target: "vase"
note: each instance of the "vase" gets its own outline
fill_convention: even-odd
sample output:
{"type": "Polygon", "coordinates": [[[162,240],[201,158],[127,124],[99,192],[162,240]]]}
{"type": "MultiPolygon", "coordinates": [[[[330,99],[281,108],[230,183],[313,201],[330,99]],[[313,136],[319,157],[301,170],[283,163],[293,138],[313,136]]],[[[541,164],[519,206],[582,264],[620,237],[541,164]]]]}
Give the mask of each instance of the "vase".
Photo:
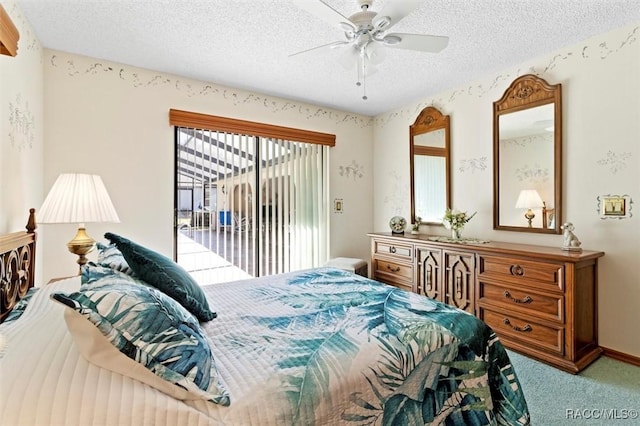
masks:
{"type": "Polygon", "coordinates": [[[460,240],[461,238],[461,233],[462,229],[460,228],[451,228],[451,239],[454,240],[460,240]]]}

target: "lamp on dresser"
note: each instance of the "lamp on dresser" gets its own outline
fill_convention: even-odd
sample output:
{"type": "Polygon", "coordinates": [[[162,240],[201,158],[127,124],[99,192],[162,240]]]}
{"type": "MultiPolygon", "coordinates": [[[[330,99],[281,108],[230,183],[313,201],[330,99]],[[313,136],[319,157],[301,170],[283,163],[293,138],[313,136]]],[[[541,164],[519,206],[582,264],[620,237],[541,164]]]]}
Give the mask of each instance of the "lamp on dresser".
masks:
{"type": "Polygon", "coordinates": [[[528,227],[532,228],[532,221],[535,216],[532,210],[534,208],[539,208],[543,207],[543,202],[538,192],[534,189],[523,189],[520,193],[515,207],[519,209],[527,209],[524,215],[528,222],[528,227]]]}
{"type": "Polygon", "coordinates": [[[39,211],[38,218],[39,223],[49,224],[60,223],[79,223],[76,236],[66,244],[70,252],[79,256],[77,262],[81,268],[87,261],[86,255],[95,248],[95,240],[86,233],[85,223],[96,222],[119,222],[118,216],[100,176],[85,174],[66,174],[60,174],[52,187],[39,211]]]}

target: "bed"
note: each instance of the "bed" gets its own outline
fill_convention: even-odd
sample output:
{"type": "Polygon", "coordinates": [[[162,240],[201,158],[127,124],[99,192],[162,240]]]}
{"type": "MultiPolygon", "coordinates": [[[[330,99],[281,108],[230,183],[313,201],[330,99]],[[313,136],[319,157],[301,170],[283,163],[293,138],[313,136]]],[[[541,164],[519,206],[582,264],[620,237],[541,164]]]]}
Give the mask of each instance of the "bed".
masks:
{"type": "Polygon", "coordinates": [[[320,268],[201,287],[209,311],[187,312],[191,298],[183,307],[181,296],[170,297],[149,283],[158,278],[141,274],[136,261],[147,265],[156,252],[137,246],[145,256],[136,259],[112,241],[99,246],[98,262],[86,265],[81,275],[34,288],[35,225],[31,219],[28,230],[0,237],[3,322],[0,327],[0,424],[5,425],[164,425],[382,425],[427,424],[472,425],[494,424],[527,425],[530,419],[523,392],[507,354],[493,331],[472,315],[424,297],[335,268],[320,268]],[[160,336],[170,335],[173,342],[182,330],[191,340],[188,346],[172,346],[170,357],[155,351],[160,336]],[[150,339],[142,349],[130,334],[150,339]],[[172,364],[189,364],[185,371],[174,368],[172,364]],[[109,314],[97,315],[107,302],[109,314]],[[152,305],[159,306],[152,317],[149,313],[152,305]],[[110,314],[116,319],[105,325],[110,314]],[[120,322],[128,325],[123,333],[120,322]]]}

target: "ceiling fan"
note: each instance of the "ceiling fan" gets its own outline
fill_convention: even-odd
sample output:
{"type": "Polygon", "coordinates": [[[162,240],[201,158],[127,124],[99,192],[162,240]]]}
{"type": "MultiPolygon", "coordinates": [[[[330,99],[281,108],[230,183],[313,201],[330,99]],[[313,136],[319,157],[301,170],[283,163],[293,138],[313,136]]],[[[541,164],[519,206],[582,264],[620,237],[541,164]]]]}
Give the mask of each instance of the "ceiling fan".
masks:
{"type": "MultiPolygon", "coordinates": [[[[290,57],[325,49],[340,49],[344,51],[337,60],[346,68],[350,69],[357,65],[358,77],[356,85],[364,86],[365,78],[376,71],[375,66],[383,61],[385,48],[407,49],[424,52],[437,53],[444,49],[448,43],[448,36],[442,36],[404,33],[388,33],[389,29],[417,8],[425,0],[388,0],[380,12],[374,12],[371,8],[373,0],[356,0],[360,6],[360,11],[346,17],[322,0],[293,0],[294,4],[344,31],[345,40],[336,41],[289,55],[290,57]]],[[[363,100],[367,99],[365,86],[363,100]]]]}

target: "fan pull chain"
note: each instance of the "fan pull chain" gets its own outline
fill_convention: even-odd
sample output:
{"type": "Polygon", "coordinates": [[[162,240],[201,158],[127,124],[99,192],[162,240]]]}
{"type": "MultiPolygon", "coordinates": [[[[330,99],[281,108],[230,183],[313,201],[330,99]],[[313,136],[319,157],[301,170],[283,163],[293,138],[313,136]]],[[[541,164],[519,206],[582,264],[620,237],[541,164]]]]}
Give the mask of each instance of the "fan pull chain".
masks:
{"type": "Polygon", "coordinates": [[[368,98],[366,94],[366,58],[363,54],[362,63],[362,79],[363,85],[362,83],[363,89],[363,94],[362,98],[363,100],[367,100],[368,98]]]}
{"type": "Polygon", "coordinates": [[[362,98],[363,100],[367,100],[368,98],[366,94],[366,82],[364,82],[363,87],[363,94],[362,98]]]}

